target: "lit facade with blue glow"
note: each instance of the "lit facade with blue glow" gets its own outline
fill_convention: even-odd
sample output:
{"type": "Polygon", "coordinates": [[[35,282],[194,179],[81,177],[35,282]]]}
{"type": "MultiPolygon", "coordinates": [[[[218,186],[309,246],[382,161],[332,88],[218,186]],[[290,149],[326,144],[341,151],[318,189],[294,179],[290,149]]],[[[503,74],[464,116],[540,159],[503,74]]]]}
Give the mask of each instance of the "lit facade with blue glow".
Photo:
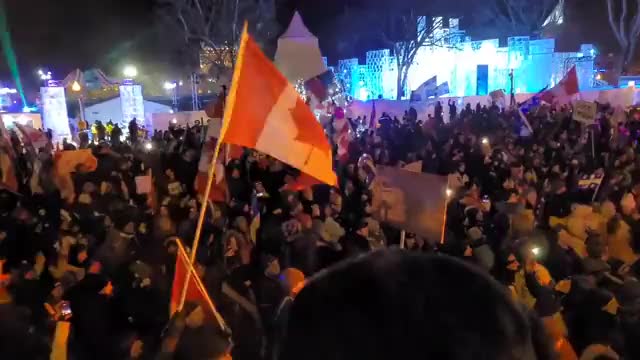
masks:
{"type": "MultiPolygon", "coordinates": [[[[581,90],[593,88],[594,76],[594,58],[596,51],[593,45],[583,44],[577,52],[555,52],[555,39],[532,39],[528,37],[508,37],[506,47],[500,47],[498,39],[472,41],[458,26],[458,19],[450,19],[448,28],[437,29],[434,38],[444,40],[436,46],[424,46],[419,50],[409,71],[405,98],[425,81],[437,75],[438,83],[449,82],[450,96],[464,96],[483,95],[494,90],[503,89],[508,94],[511,90],[509,72],[513,68],[514,76],[514,92],[519,93],[535,93],[546,86],[554,86],[572,66],[576,65],[581,90]],[[487,77],[479,82],[486,82],[486,86],[478,87],[478,69],[486,66],[487,77]]],[[[362,100],[376,98],[380,95],[386,99],[395,99],[397,92],[397,68],[395,56],[389,49],[367,51],[365,64],[359,64],[357,59],[340,60],[333,69],[338,78],[342,79],[346,91],[355,98],[362,100]]]]}

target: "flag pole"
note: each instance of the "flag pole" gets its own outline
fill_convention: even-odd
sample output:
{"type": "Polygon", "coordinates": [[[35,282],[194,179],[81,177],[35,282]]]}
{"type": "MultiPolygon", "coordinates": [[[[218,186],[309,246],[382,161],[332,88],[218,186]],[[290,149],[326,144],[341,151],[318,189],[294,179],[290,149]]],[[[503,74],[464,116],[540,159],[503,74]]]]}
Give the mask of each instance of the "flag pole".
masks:
{"type": "MultiPolygon", "coordinates": [[[[207,305],[213,313],[216,320],[220,326],[223,330],[229,329],[224,320],[217,310],[210,297],[208,293],[201,283],[197,280],[196,285],[199,289],[203,295],[207,305]]],[[[184,254],[186,260],[187,253],[179,239],[177,239],[178,251],[178,257],[184,254]]],[[[196,277],[196,271],[191,262],[186,263],[186,272],[189,274],[193,273],[196,277]]],[[[182,309],[179,306],[178,311],[182,309]]],[[[187,286],[184,286],[183,289],[187,288],[187,286]]]]}
{"type": "Polygon", "coordinates": [[[446,198],[443,214],[443,223],[442,227],[441,232],[440,244],[444,244],[445,240],[446,224],[447,217],[448,205],[449,200],[448,197],[446,198]]]}
{"type": "MultiPolygon", "coordinates": [[[[217,159],[221,148],[221,139],[219,139],[216,144],[213,156],[209,168],[207,182],[203,196],[197,225],[195,233],[191,251],[189,255],[189,266],[193,265],[195,260],[203,225],[212,184],[215,176],[215,171],[217,159]]],[[[186,297],[188,285],[191,277],[191,271],[187,271],[184,284],[182,290],[179,304],[178,311],[182,310],[186,297]]]]}
{"type": "Polygon", "coordinates": [[[445,189],[445,201],[443,213],[443,220],[442,224],[441,233],[440,244],[444,244],[445,240],[446,225],[448,206],[448,204],[450,200],[450,195],[449,180],[447,177],[447,185],[445,189]]]}
{"type": "MultiPolygon", "coordinates": [[[[229,95],[230,99],[224,110],[223,123],[219,138],[216,144],[209,168],[207,183],[204,192],[193,243],[189,258],[190,267],[194,264],[199,243],[209,198],[215,174],[215,170],[221,147],[227,127],[228,121],[231,119],[232,109],[235,102],[235,95],[241,67],[237,65],[242,63],[244,52],[248,38],[248,24],[245,22],[239,48],[238,56],[236,60],[236,65],[233,76],[231,89],[229,95]]],[[[177,310],[181,311],[184,305],[187,293],[188,286],[191,276],[191,271],[187,271],[180,299],[177,310]]]]}

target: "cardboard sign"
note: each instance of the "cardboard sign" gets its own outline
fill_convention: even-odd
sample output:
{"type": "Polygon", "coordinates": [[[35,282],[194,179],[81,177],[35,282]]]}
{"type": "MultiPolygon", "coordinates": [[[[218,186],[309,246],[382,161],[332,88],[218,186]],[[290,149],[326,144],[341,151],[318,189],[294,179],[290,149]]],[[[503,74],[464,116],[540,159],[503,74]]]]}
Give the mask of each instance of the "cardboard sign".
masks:
{"type": "Polygon", "coordinates": [[[574,103],[573,119],[582,123],[590,125],[594,122],[597,112],[597,104],[593,102],[579,100],[574,103]]]}
{"type": "Polygon", "coordinates": [[[152,192],[152,180],[150,175],[145,175],[143,176],[139,176],[135,177],[136,189],[137,194],[148,194],[152,192]]]}
{"type": "Polygon", "coordinates": [[[416,173],[403,169],[381,166],[377,166],[375,179],[372,185],[373,199],[372,198],[373,217],[380,221],[417,234],[425,237],[435,242],[441,238],[446,199],[447,177],[428,174],[416,173]]]}

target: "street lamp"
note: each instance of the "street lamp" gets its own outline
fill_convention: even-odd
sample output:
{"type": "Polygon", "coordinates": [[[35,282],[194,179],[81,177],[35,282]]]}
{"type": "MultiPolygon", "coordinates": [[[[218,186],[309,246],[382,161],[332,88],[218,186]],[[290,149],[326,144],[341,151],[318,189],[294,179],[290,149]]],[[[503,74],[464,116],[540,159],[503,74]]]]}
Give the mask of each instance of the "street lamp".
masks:
{"type": "Polygon", "coordinates": [[[74,81],[71,87],[71,90],[75,92],[78,92],[82,90],[82,88],[78,81],[74,81]]]}
{"type": "Polygon", "coordinates": [[[38,75],[41,81],[43,81],[45,87],[47,86],[47,82],[52,79],[52,73],[49,71],[45,71],[41,69],[38,69],[38,75]]]}
{"type": "MultiPolygon", "coordinates": [[[[78,98],[79,114],[81,120],[85,120],[85,117],[83,99],[82,94],[79,94],[78,98]]],[[[72,83],[71,90],[77,93],[79,93],[82,89],[82,87],[77,80],[72,83]]]]}
{"type": "Polygon", "coordinates": [[[171,81],[173,82],[166,81],[163,86],[165,90],[170,91],[171,91],[172,99],[173,110],[176,111],[178,110],[178,83],[175,81],[171,81]]]}
{"type": "Polygon", "coordinates": [[[138,72],[136,67],[131,65],[126,65],[123,71],[124,76],[131,79],[136,77],[138,73],[138,72]]]}

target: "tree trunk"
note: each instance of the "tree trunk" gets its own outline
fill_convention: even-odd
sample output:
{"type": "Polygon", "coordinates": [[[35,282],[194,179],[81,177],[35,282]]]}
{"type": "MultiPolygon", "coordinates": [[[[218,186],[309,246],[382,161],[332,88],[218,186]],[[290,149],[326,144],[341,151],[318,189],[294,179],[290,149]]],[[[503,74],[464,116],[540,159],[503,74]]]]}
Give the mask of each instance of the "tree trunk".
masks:
{"type": "Polygon", "coordinates": [[[408,72],[412,63],[411,61],[407,64],[398,64],[397,90],[396,100],[402,100],[402,98],[405,94],[404,90],[405,90],[407,82],[408,72]]]}
{"type": "MultiPolygon", "coordinates": [[[[405,90],[407,87],[408,77],[408,73],[412,63],[413,65],[413,61],[410,62],[404,66],[403,73],[400,83],[400,95],[401,93],[400,100],[401,100],[403,95],[405,95],[405,90]]],[[[406,95],[410,97],[411,93],[407,94],[406,95]]]]}
{"type": "Polygon", "coordinates": [[[397,83],[397,87],[396,100],[401,100],[404,93],[404,89],[402,85],[402,73],[399,68],[398,70],[397,83]]]}

